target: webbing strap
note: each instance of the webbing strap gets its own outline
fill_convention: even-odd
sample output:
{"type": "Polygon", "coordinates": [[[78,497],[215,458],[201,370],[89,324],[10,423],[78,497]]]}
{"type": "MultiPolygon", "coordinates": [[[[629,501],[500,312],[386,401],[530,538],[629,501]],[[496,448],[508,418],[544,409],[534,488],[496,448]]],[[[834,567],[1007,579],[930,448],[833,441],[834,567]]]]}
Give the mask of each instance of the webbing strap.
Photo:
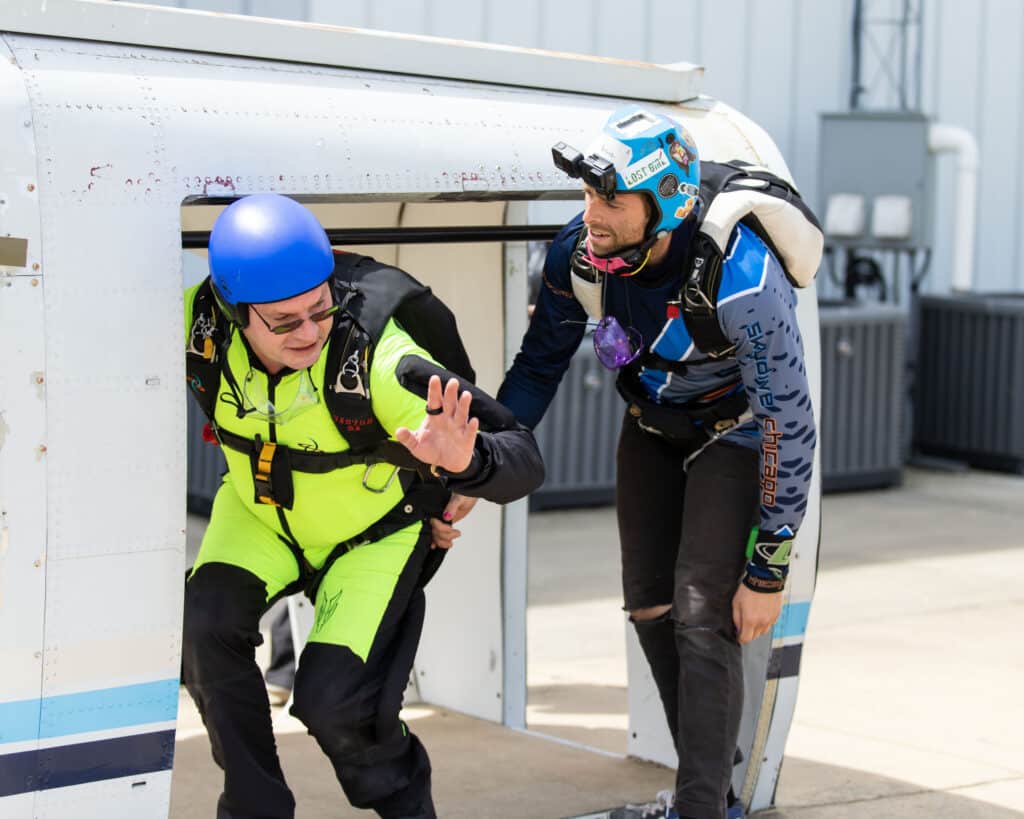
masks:
{"type": "Polygon", "coordinates": [[[365,545],[376,542],[418,521],[424,521],[433,516],[440,516],[451,493],[441,484],[437,482],[426,483],[417,481],[407,491],[401,500],[385,515],[362,532],[337,544],[316,574],[307,585],[306,593],[310,600],[315,603],[317,591],[323,579],[335,561],[348,552],[365,545]]]}
{"type": "Polygon", "coordinates": [[[273,459],[277,444],[273,442],[263,442],[257,454],[256,465],[253,477],[258,501],[264,504],[277,506],[281,505],[273,497],[271,474],[273,459]]]}
{"type": "MultiPolygon", "coordinates": [[[[266,471],[269,478],[270,463],[276,447],[289,450],[289,462],[293,471],[321,474],[356,465],[372,465],[380,463],[388,463],[398,467],[417,471],[427,470],[428,466],[419,461],[399,442],[388,440],[365,452],[348,451],[329,453],[298,450],[267,442],[259,442],[261,448],[258,452],[259,463],[262,471],[264,453],[268,455],[266,471]]],[[[252,453],[257,442],[219,427],[215,431],[221,445],[247,455],[252,453]]]]}

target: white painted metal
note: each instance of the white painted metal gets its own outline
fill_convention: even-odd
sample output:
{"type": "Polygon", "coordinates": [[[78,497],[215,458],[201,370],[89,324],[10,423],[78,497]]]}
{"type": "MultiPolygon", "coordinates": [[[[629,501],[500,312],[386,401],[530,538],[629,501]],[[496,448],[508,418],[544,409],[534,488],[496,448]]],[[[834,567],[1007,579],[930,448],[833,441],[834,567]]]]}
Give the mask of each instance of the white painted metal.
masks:
{"type": "MultiPolygon", "coordinates": [[[[39,701],[42,683],[47,556],[46,532],[47,488],[47,431],[46,402],[47,380],[43,276],[41,267],[38,183],[32,113],[23,79],[6,45],[0,40],[0,238],[15,237],[29,242],[26,267],[0,266],[0,494],[0,668],[4,669],[0,700],[20,702],[39,701]]],[[[13,726],[10,718],[0,728],[0,739],[14,740],[0,744],[0,754],[32,752],[39,748],[38,734],[29,723],[13,726]]],[[[0,800],[0,813],[15,819],[34,817],[35,793],[27,793],[0,800]]]]}
{"type": "MultiPolygon", "coordinates": [[[[503,716],[504,652],[502,617],[502,508],[494,503],[479,502],[470,516],[456,525],[463,535],[446,557],[441,570],[426,588],[427,617],[415,667],[415,680],[420,697],[427,702],[443,704],[479,718],[500,722],[503,716]]],[[[504,263],[502,246],[495,243],[398,246],[397,264],[427,284],[455,311],[460,331],[470,352],[479,385],[493,394],[499,386],[504,369],[505,336],[503,330],[504,263]]],[[[505,202],[482,203],[407,203],[402,209],[400,226],[407,227],[503,224],[505,217],[505,202]]]]}
{"type": "MultiPolygon", "coordinates": [[[[512,728],[525,729],[527,696],[527,650],[526,616],[528,575],[527,534],[528,522],[528,501],[524,500],[504,506],[503,514],[502,590],[501,599],[504,674],[502,723],[512,728]]],[[[528,298],[528,259],[526,242],[505,244],[504,273],[504,312],[505,340],[503,362],[506,371],[511,365],[528,324],[526,306],[528,298]]],[[[506,223],[512,225],[529,224],[529,205],[524,202],[509,203],[506,213],[506,223]]]]}
{"type": "MultiPolygon", "coordinates": [[[[4,669],[0,700],[17,701],[39,701],[42,683],[47,561],[46,536],[47,486],[45,392],[45,358],[43,288],[41,277],[18,276],[0,279],[0,347],[3,363],[0,373],[0,668],[4,669]]],[[[0,754],[30,752],[39,747],[38,732],[18,730],[12,740],[0,745],[0,754]]],[[[19,799],[24,811],[13,817],[32,817],[32,800],[19,799]]],[[[0,726],[0,738],[10,737],[11,725],[0,726]]]]}
{"type": "Polygon", "coordinates": [[[105,0],[7,0],[0,14],[0,29],[74,39],[160,47],[189,51],[236,55],[309,64],[357,68],[401,74],[451,78],[528,87],[677,102],[695,97],[699,92],[702,67],[685,63],[664,66],[439,38],[354,29],[130,3],[111,4],[105,0]]]}
{"type": "MultiPolygon", "coordinates": [[[[792,675],[767,682],[760,698],[747,698],[752,702],[760,702],[760,708],[745,707],[741,732],[752,736],[750,743],[741,745],[746,759],[735,773],[734,784],[751,811],[772,806],[783,760],[786,740],[796,705],[799,676],[792,675]]],[[[770,652],[800,651],[815,587],[821,526],[821,448],[815,451],[814,470],[805,517],[795,541],[783,612],[771,635],[770,652]]],[[[821,428],[821,354],[818,327],[818,302],[813,289],[799,291],[797,315],[803,337],[806,367],[815,422],[821,428]]],[[[754,646],[748,646],[745,652],[745,673],[749,681],[764,666],[754,646]]]]}
{"type": "MultiPolygon", "coordinates": [[[[35,409],[35,426],[13,426],[1,451],[2,502],[19,555],[46,542],[46,632],[39,621],[33,649],[44,654],[46,679],[33,696],[60,697],[101,687],[130,689],[177,678],[185,516],[181,355],[182,202],[265,191],[285,192],[319,204],[370,200],[398,205],[401,224],[425,224],[466,207],[460,223],[484,207],[490,223],[501,222],[505,200],[578,194],[570,180],[550,168],[550,145],[560,139],[583,145],[617,103],[607,98],[22,34],[0,34],[12,58],[0,69],[5,143],[21,147],[0,159],[0,191],[16,190],[28,168],[39,167],[33,190],[11,198],[0,215],[29,240],[29,259],[41,263],[42,297],[0,302],[18,308],[17,347],[6,346],[1,370],[4,418],[13,418],[22,403],[38,399],[20,390],[19,360],[8,349],[25,349],[26,364],[45,372],[46,456],[26,465],[10,454],[23,430],[43,432],[35,409]],[[28,94],[32,139],[10,138],[28,94]],[[430,200],[467,200],[467,205],[430,205],[430,200]],[[124,646],[115,668],[113,646],[124,646]]],[[[522,508],[509,511],[504,527],[499,509],[482,503],[463,527],[466,535],[430,588],[432,610],[417,664],[421,692],[430,701],[493,719],[521,720],[521,636],[509,633],[524,591],[525,528],[522,508]]],[[[516,308],[511,295],[523,290],[514,273],[507,288],[498,255],[471,265],[476,250],[399,248],[394,260],[422,275],[454,306],[461,321],[478,327],[468,333],[482,384],[493,391],[519,335],[493,333],[516,308]]],[[[730,108],[706,98],[662,109],[683,120],[708,158],[744,157],[787,173],[773,142],[730,108]]],[[[166,804],[156,786],[123,796],[120,779],[66,791],[99,794],[133,816],[166,816],[166,804]]],[[[0,298],[32,282],[21,270],[0,298]]],[[[21,695],[0,682],[0,706],[21,695]]],[[[0,11],[0,31],[13,18],[7,5],[0,11]]],[[[95,736],[104,726],[92,725],[82,735],[95,736]]],[[[295,34],[287,24],[279,28],[285,38],[295,34]]],[[[20,795],[3,803],[30,804],[20,795]]],[[[47,805],[67,794],[46,794],[47,805]]]]}
{"type": "Polygon", "coordinates": [[[966,128],[935,123],[928,128],[928,147],[933,153],[952,152],[956,154],[956,173],[952,227],[953,243],[953,257],[951,283],[955,291],[970,291],[973,285],[973,266],[975,255],[975,232],[977,205],[977,179],[979,163],[979,151],[976,139],[966,128]]]}
{"type": "Polygon", "coordinates": [[[47,789],[37,792],[35,813],[25,815],[27,819],[150,819],[167,816],[171,790],[171,771],[166,771],[140,777],[117,778],[68,788],[47,789]]]}
{"type": "MultiPolygon", "coordinates": [[[[813,0],[782,0],[756,4],[746,0],[699,0],[689,3],[655,0],[633,5],[625,15],[620,3],[573,0],[551,3],[529,0],[511,5],[501,0],[380,0],[373,3],[340,3],[333,0],[309,0],[307,13],[312,21],[594,54],[609,58],[669,63],[685,58],[705,66],[702,91],[747,113],[767,130],[785,154],[807,200],[825,212],[817,193],[818,112],[845,109],[849,95],[851,0],[824,3],[813,0]]],[[[967,128],[976,135],[986,162],[979,168],[975,287],[980,290],[1024,290],[1024,164],[1021,160],[1019,124],[1024,97],[1005,91],[1024,76],[1024,52],[1018,46],[1024,31],[1024,6],[1015,0],[981,0],[968,4],[951,0],[928,0],[924,7],[922,107],[929,118],[967,128]]],[[[938,230],[926,291],[946,292],[951,284],[953,252],[951,234],[938,230]]],[[[939,157],[935,225],[952,225],[954,206],[954,159],[939,157]]],[[[232,0],[204,0],[203,8],[273,14],[273,7],[232,0]]],[[[163,5],[195,5],[194,0],[158,0],[163,5]]],[[[865,76],[877,73],[878,63],[868,63],[865,76]]],[[[881,103],[895,107],[898,101],[893,97],[881,103]]]]}

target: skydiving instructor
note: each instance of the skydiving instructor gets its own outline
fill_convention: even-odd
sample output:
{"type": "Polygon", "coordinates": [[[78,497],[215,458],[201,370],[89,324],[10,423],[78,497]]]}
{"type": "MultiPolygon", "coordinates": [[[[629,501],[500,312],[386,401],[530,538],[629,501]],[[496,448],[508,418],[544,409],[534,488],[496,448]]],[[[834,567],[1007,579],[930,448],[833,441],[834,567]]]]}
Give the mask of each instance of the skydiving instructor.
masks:
{"type": "MultiPolygon", "coordinates": [[[[744,813],[730,786],[744,699],[741,645],[768,633],[780,614],[792,543],[806,511],[816,436],[793,287],[777,257],[748,225],[733,226],[715,276],[703,277],[704,292],[685,290],[707,257],[697,227],[716,192],[701,173],[743,176],[746,170],[701,162],[694,140],[678,121],[632,104],[614,112],[583,153],[561,142],[553,148],[556,166],[582,182],[585,209],[558,233],[546,257],[541,288],[527,333],[497,396],[528,429],[538,425],[589,326],[598,361],[617,372],[617,387],[626,402],[617,451],[617,508],[624,603],[655,681],[679,758],[673,804],[662,806],[662,819],[735,819],[744,813]]],[[[810,212],[796,220],[821,236],[810,212]]],[[[451,536],[451,527],[437,523],[434,538],[451,536]]],[[[473,505],[468,499],[460,504],[458,517],[473,505]]]]}
{"type": "Polygon", "coordinates": [[[210,278],[185,293],[187,379],[229,464],[185,592],[182,673],[208,730],[214,760],[225,772],[217,819],[293,819],[296,805],[278,760],[266,688],[255,659],[260,617],[279,597],[303,590],[314,600],[315,620],[295,677],[293,714],[303,721],[329,760],[349,802],[387,819],[435,819],[427,751],[398,715],[424,621],[424,585],[440,562],[427,520],[444,515],[452,492],[502,503],[522,497],[543,482],[543,466],[534,438],[507,410],[472,384],[472,372],[449,310],[406,273],[354,254],[335,254],[317,217],[291,198],[261,193],[236,200],[216,220],[209,242],[210,278]]]}

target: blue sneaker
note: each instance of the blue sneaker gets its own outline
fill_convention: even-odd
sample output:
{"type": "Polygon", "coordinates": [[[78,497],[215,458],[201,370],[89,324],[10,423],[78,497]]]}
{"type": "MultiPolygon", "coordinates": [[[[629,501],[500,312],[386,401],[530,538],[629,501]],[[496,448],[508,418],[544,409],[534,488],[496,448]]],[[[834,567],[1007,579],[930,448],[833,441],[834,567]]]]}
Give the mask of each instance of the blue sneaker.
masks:
{"type": "MultiPolygon", "coordinates": [[[[738,801],[727,808],[727,819],[745,819],[745,814],[741,803],[738,801]]],[[[679,815],[674,808],[669,808],[665,814],[665,819],[678,819],[679,815]]]]}
{"type": "Polygon", "coordinates": [[[745,819],[745,814],[742,802],[738,800],[727,808],[727,819],[745,819]]]}
{"type": "MultiPolygon", "coordinates": [[[[745,819],[745,814],[741,803],[737,801],[727,808],[727,819],[745,819]]],[[[679,815],[675,808],[669,808],[664,815],[666,819],[678,819],[679,815]]]]}

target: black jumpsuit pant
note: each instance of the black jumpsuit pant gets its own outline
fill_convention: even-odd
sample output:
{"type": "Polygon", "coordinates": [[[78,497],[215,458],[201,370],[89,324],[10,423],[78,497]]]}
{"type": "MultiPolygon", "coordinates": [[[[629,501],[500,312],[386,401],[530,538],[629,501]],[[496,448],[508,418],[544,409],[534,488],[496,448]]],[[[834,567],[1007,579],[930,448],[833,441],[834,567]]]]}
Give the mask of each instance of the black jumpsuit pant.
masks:
{"type": "Polygon", "coordinates": [[[742,657],[732,618],[732,603],[745,563],[745,548],[751,528],[757,521],[759,497],[758,451],[722,440],[708,446],[683,472],[685,453],[660,437],[641,430],[628,412],[623,423],[618,452],[617,505],[623,566],[624,604],[629,611],[671,604],[671,613],[652,622],[634,624],[657,686],[679,756],[675,801],[680,814],[705,819],[725,819],[725,803],[730,784],[743,703],[742,657]]]}
{"type": "MultiPolygon", "coordinates": [[[[422,627],[424,610],[423,565],[430,546],[430,531],[426,525],[396,584],[365,661],[346,646],[310,641],[303,651],[295,679],[293,714],[303,721],[333,765],[344,792],[353,806],[372,809],[386,819],[436,819],[430,792],[430,762],[422,745],[398,716],[422,627]]],[[[217,819],[293,819],[296,804],[281,770],[272,729],[267,691],[255,658],[255,647],[262,642],[258,621],[271,604],[264,582],[250,571],[225,563],[202,564],[186,583],[183,655],[184,681],[208,729],[215,761],[225,772],[225,786],[218,803],[217,819]]],[[[318,616],[330,616],[331,600],[317,599],[318,616]]]]}

